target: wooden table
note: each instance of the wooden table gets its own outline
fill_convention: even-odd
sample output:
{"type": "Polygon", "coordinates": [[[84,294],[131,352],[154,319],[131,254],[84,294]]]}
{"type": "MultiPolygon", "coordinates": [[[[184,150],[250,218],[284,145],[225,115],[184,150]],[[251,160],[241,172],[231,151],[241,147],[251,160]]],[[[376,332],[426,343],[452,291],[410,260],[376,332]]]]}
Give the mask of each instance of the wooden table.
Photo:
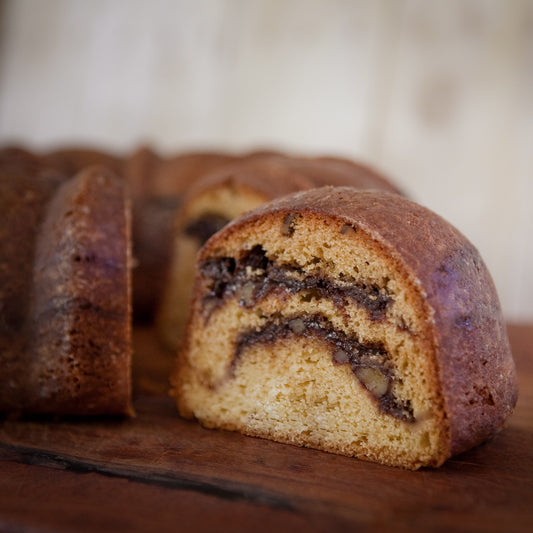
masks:
{"type": "Polygon", "coordinates": [[[488,443],[447,462],[443,467],[412,472],[222,431],[203,429],[196,423],[179,419],[172,403],[163,392],[161,377],[168,369],[168,356],[157,346],[151,330],[136,330],[135,377],[135,388],[137,417],[131,420],[113,419],[85,420],[3,420],[0,424],[0,531],[108,531],[149,532],[182,531],[392,531],[533,531],[533,324],[508,328],[520,377],[520,400],[507,428],[488,443]]]}

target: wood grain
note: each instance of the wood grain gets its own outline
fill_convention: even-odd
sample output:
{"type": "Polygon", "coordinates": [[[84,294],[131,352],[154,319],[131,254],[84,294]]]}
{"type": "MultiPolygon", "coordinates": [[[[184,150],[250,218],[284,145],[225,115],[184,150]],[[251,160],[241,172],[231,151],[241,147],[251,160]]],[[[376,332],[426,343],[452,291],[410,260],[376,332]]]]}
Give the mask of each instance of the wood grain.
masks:
{"type": "Polygon", "coordinates": [[[152,530],[169,531],[186,523],[194,530],[220,529],[238,531],[257,529],[328,531],[356,528],[363,530],[391,530],[529,531],[533,518],[533,336],[533,326],[514,326],[509,329],[519,371],[521,396],[509,426],[488,443],[447,462],[442,468],[412,472],[222,431],[203,429],[196,423],[179,418],[170,399],[162,393],[169,365],[168,355],[159,348],[151,330],[136,330],[136,374],[150,366],[150,377],[136,384],[137,417],[133,419],[63,420],[36,418],[21,420],[5,419],[0,425],[0,528],[15,527],[19,530],[84,531],[152,530]]]}

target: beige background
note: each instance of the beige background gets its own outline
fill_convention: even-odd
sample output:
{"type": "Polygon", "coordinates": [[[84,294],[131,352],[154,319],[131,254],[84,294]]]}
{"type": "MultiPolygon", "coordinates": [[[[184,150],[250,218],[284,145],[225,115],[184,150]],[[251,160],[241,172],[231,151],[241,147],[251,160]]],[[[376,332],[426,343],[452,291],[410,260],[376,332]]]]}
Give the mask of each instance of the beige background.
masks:
{"type": "Polygon", "coordinates": [[[2,4],[0,67],[0,143],[20,142],[43,149],[65,144],[92,144],[125,151],[147,141],[166,153],[205,146],[241,150],[260,146],[298,151],[343,154],[368,161],[388,173],[416,200],[430,207],[459,227],[479,248],[493,274],[508,320],[533,320],[533,1],[529,0],[168,0],[152,1],[100,0],[5,0],[2,4]]]}

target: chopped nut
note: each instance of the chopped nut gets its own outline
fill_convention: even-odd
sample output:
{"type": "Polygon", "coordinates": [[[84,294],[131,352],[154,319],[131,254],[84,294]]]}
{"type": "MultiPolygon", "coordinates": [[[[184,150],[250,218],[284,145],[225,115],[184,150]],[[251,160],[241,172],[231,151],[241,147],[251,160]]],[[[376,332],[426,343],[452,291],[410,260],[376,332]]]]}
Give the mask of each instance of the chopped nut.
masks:
{"type": "Polygon", "coordinates": [[[289,321],[289,328],[295,333],[299,335],[303,334],[304,333],[306,328],[305,324],[303,320],[299,318],[296,318],[289,321]]]}
{"type": "Polygon", "coordinates": [[[359,367],[355,369],[355,371],[357,377],[360,381],[371,393],[377,397],[381,397],[388,391],[389,385],[389,379],[383,372],[376,368],[372,367],[359,367]]]}
{"type": "Polygon", "coordinates": [[[352,235],[356,233],[356,227],[353,225],[348,224],[344,224],[341,229],[341,234],[346,235],[352,235]]]}
{"type": "Polygon", "coordinates": [[[348,352],[347,352],[341,348],[339,348],[334,352],[333,357],[333,359],[335,363],[339,364],[343,364],[347,363],[350,359],[348,352]]]}
{"type": "Polygon", "coordinates": [[[237,298],[238,298],[241,305],[248,306],[253,305],[253,297],[255,286],[254,282],[249,281],[237,289],[236,294],[237,298]]]}
{"type": "Polygon", "coordinates": [[[281,229],[281,234],[284,236],[291,237],[293,234],[295,230],[295,220],[297,216],[296,214],[292,213],[290,213],[284,218],[283,223],[281,229]]]}

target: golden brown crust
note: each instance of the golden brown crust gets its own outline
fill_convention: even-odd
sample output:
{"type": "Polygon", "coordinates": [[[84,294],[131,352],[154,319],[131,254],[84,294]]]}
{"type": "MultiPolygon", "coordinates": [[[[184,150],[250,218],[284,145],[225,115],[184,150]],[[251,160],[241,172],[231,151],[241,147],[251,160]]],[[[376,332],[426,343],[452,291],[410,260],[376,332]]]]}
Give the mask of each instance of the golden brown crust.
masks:
{"type": "Polygon", "coordinates": [[[0,410],[60,414],[131,414],[131,341],[130,244],[129,211],[122,181],[103,169],[95,167],[87,169],[70,180],[30,161],[10,167],[2,164],[0,180],[2,202],[10,208],[2,211],[1,240],[2,290],[0,294],[2,339],[0,355],[4,369],[0,391],[0,410]]]}

